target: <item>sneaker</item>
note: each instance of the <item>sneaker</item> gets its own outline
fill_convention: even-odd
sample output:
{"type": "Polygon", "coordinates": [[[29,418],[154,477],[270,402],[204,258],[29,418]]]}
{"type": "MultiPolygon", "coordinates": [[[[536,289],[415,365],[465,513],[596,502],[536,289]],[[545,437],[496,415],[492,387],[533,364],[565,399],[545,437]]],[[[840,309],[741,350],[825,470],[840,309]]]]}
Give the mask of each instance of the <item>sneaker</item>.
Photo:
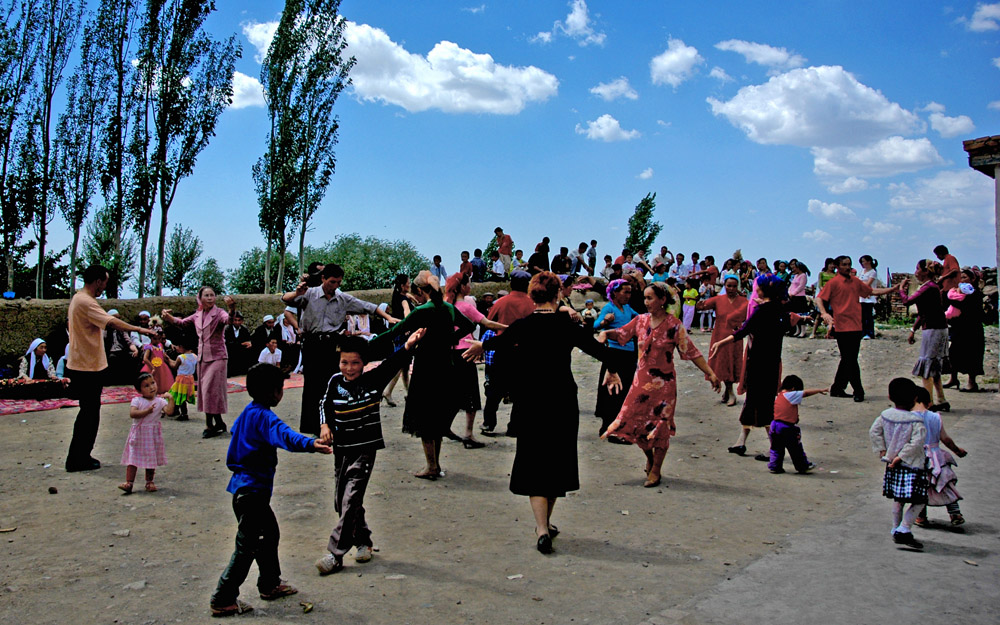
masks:
{"type": "Polygon", "coordinates": [[[786,471],[782,468],[775,468],[773,469],[769,469],[770,473],[775,474],[782,474],[786,471]]]}
{"type": "Polygon", "coordinates": [[[930,527],[930,523],[927,518],[923,517],[917,517],[914,521],[914,525],[924,528],[930,527]]]}
{"type": "Polygon", "coordinates": [[[371,547],[366,545],[362,545],[357,547],[355,557],[355,561],[361,563],[369,562],[373,556],[371,547]]]}
{"type": "Polygon", "coordinates": [[[268,592],[260,592],[260,597],[262,600],[271,601],[283,597],[293,595],[298,593],[298,590],[294,587],[285,583],[280,583],[268,592]]]}
{"type": "Polygon", "coordinates": [[[797,472],[801,474],[805,474],[808,473],[816,468],[816,467],[815,463],[809,462],[806,467],[802,470],[797,472]]]}
{"type": "Polygon", "coordinates": [[[893,541],[897,544],[908,546],[917,549],[923,549],[923,544],[916,540],[911,532],[895,532],[893,535],[893,541]]]}
{"type": "Polygon", "coordinates": [[[331,553],[327,552],[323,557],[316,561],[315,565],[322,576],[336,573],[343,569],[344,567],[342,559],[335,556],[331,553]]]}

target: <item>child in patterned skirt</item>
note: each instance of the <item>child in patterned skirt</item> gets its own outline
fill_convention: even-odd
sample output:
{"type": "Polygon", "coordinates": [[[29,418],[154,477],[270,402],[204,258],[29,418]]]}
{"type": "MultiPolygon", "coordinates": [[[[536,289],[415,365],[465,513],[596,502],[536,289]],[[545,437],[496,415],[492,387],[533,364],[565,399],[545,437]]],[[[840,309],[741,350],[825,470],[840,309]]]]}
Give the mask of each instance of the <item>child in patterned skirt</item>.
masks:
{"type": "Polygon", "coordinates": [[[167,392],[161,397],[157,397],[157,383],[151,373],[140,373],[134,387],[140,392],[140,397],[133,398],[130,408],[131,426],[120,463],[126,466],[126,481],[117,487],[130,495],[139,468],[145,469],[145,491],[154,493],[158,490],[153,480],[155,468],[166,464],[166,460],[160,419],[163,413],[172,414],[174,409],[174,399],[167,392]]]}
{"type": "Polygon", "coordinates": [[[187,404],[196,404],[196,388],[194,376],[198,360],[197,356],[188,350],[189,341],[188,337],[180,337],[173,341],[173,345],[178,354],[175,360],[177,369],[175,380],[168,392],[173,399],[178,413],[177,421],[188,421],[187,404]]]}
{"type": "Polygon", "coordinates": [[[891,381],[888,388],[889,396],[895,407],[887,409],[874,421],[869,433],[873,451],[887,464],[883,484],[883,495],[894,501],[892,509],[893,523],[892,536],[895,543],[922,550],[923,545],[915,539],[910,529],[927,501],[928,480],[925,465],[924,445],[927,431],[922,417],[913,412],[916,396],[916,386],[909,378],[896,378],[891,381]],[[910,504],[904,514],[904,506],[910,504]]]}

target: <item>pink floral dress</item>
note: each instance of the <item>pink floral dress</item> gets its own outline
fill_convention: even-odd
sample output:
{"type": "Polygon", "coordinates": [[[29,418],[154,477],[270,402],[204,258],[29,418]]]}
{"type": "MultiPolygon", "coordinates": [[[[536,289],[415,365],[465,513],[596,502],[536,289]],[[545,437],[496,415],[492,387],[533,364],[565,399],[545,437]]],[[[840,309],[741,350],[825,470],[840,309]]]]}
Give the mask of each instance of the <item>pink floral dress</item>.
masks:
{"type": "Polygon", "coordinates": [[[609,332],[609,337],[629,339],[636,337],[638,341],[638,364],[635,376],[616,422],[618,428],[613,434],[644,449],[668,449],[670,437],[676,433],[674,418],[677,385],[674,364],[674,353],[675,349],[683,360],[693,360],[703,355],[691,341],[681,321],[669,314],[656,328],[650,328],[651,316],[647,313],[638,316],[617,331],[609,332]],[[646,439],[650,432],[655,432],[652,440],[646,439]]]}
{"type": "Polygon", "coordinates": [[[166,464],[166,459],[162,434],[161,417],[167,402],[161,397],[156,397],[151,400],[140,396],[132,399],[131,406],[140,410],[146,409],[152,406],[154,410],[148,415],[141,418],[132,418],[130,429],[121,460],[121,464],[135,466],[141,469],[153,469],[166,464]]]}

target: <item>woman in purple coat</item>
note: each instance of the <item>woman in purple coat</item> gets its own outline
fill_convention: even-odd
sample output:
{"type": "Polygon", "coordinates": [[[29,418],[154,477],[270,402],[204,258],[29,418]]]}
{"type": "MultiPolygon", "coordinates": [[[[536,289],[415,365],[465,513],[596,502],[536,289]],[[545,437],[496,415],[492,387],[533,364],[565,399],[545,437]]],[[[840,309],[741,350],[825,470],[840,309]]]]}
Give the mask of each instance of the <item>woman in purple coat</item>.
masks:
{"type": "Polygon", "coordinates": [[[216,301],[216,293],[212,287],[204,286],[199,289],[197,297],[198,309],[190,316],[180,319],[174,317],[169,309],[164,309],[161,316],[165,321],[182,327],[193,325],[198,337],[198,357],[197,374],[198,378],[197,401],[197,409],[206,414],[206,428],[203,433],[203,438],[210,438],[228,430],[221,416],[228,411],[227,394],[227,375],[228,355],[224,338],[225,327],[229,322],[230,314],[235,313],[235,302],[231,296],[225,296],[224,301],[229,309],[228,313],[215,305],[216,301]]]}

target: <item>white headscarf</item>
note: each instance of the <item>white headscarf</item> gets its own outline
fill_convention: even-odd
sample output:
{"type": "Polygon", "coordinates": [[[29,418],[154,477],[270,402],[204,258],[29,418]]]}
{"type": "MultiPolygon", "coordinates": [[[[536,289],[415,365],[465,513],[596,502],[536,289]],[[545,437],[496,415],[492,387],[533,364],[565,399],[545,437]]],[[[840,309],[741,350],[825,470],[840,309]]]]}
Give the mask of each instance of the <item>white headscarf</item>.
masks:
{"type": "MultiPolygon", "coordinates": [[[[28,373],[29,377],[33,377],[36,364],[36,356],[35,351],[39,345],[45,344],[47,342],[40,338],[36,338],[31,343],[25,355],[29,360],[29,366],[28,373]]],[[[42,366],[47,372],[51,362],[47,354],[42,356],[42,366]]]]}

